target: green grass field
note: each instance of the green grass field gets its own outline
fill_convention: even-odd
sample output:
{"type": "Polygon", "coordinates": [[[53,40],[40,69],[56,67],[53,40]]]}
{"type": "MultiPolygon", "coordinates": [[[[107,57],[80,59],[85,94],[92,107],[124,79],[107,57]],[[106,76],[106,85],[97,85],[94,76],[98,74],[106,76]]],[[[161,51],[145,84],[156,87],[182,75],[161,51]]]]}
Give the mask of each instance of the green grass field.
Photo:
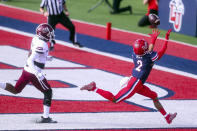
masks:
{"type": "MultiPolygon", "coordinates": [[[[121,4],[121,8],[128,5],[132,5],[133,9],[133,14],[131,15],[127,12],[120,14],[116,15],[112,15],[109,13],[109,9],[105,3],[103,3],[91,12],[89,14],[88,11],[89,9],[99,2],[99,0],[67,0],[67,6],[69,10],[71,18],[88,22],[104,25],[108,22],[112,22],[112,27],[126,30],[131,31],[138,32],[146,34],[151,33],[151,29],[148,27],[138,27],[137,24],[139,20],[146,12],[147,8],[146,6],[142,4],[142,0],[123,0],[121,4]]],[[[41,0],[10,0],[6,2],[1,1],[0,3],[6,4],[19,7],[28,9],[36,11],[39,11],[39,7],[41,0]]],[[[188,43],[195,45],[197,45],[197,37],[194,37],[176,33],[172,33],[171,38],[171,39],[188,43]]],[[[164,37],[165,33],[165,31],[161,30],[161,32],[160,37],[164,37]]],[[[111,3],[112,0],[110,0],[111,3]]]]}

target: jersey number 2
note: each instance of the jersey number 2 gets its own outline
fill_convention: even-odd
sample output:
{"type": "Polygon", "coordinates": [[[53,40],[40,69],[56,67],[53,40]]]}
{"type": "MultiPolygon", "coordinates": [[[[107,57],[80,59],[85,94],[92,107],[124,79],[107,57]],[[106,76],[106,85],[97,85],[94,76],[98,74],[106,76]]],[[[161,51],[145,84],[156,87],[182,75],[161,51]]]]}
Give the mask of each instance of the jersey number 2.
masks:
{"type": "Polygon", "coordinates": [[[142,65],[142,61],[140,60],[137,61],[138,67],[137,65],[136,70],[140,72],[141,70],[142,65]]]}

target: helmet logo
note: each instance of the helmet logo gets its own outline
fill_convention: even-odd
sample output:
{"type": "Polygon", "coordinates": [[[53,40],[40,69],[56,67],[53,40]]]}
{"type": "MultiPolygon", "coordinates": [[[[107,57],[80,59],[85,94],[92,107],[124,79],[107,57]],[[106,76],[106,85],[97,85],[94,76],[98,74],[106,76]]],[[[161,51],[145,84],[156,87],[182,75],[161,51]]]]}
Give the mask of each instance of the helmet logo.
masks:
{"type": "Polygon", "coordinates": [[[139,48],[139,44],[137,43],[134,44],[135,48],[139,48]]]}
{"type": "Polygon", "coordinates": [[[45,33],[50,32],[48,27],[46,27],[42,29],[43,33],[45,33]]]}

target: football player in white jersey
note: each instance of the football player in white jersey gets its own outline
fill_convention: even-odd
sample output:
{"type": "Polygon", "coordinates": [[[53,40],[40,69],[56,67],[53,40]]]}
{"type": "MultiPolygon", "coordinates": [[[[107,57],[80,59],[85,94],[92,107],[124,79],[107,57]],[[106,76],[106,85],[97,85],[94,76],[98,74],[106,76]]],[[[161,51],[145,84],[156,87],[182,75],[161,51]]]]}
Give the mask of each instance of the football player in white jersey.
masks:
{"type": "Polygon", "coordinates": [[[15,86],[9,83],[4,83],[0,82],[0,88],[1,88],[10,92],[14,94],[17,94],[21,92],[27,84],[31,82],[34,86],[44,94],[43,106],[44,110],[42,117],[41,115],[41,120],[40,120],[36,122],[43,123],[57,123],[57,121],[52,120],[49,116],[51,104],[52,96],[52,90],[49,84],[43,74],[42,71],[44,69],[46,61],[50,61],[52,60],[52,56],[48,56],[49,50],[47,42],[54,40],[54,31],[52,27],[48,24],[44,23],[39,25],[36,29],[36,36],[32,39],[31,48],[29,52],[28,58],[21,75],[15,86]]]}

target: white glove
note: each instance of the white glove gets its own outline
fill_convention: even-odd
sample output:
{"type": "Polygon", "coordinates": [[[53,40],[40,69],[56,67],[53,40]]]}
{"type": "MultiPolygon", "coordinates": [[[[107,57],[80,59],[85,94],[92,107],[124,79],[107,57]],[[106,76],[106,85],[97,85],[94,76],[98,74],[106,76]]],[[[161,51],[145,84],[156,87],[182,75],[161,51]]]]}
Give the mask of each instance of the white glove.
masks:
{"type": "Polygon", "coordinates": [[[52,61],[53,60],[53,56],[47,56],[47,61],[52,61]]]}

